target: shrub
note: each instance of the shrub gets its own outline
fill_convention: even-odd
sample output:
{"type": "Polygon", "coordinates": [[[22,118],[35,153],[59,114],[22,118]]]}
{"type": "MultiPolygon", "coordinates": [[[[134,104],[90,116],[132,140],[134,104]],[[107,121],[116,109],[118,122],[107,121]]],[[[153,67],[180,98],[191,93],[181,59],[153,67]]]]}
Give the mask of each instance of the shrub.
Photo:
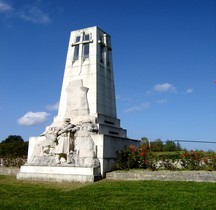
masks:
{"type": "Polygon", "coordinates": [[[202,162],[203,156],[201,152],[191,150],[190,152],[186,151],[183,153],[182,158],[182,166],[187,169],[192,170],[198,170],[202,168],[202,162]]]}
{"type": "Polygon", "coordinates": [[[147,144],[143,144],[138,147],[133,146],[129,146],[125,151],[120,151],[117,156],[116,167],[118,169],[125,169],[140,168],[154,170],[160,169],[175,170],[183,169],[192,170],[216,170],[216,153],[212,152],[194,151],[193,150],[189,151],[186,150],[182,152],[177,151],[175,152],[149,152],[147,144]]]}
{"type": "Polygon", "coordinates": [[[145,148],[145,146],[141,146],[137,148],[135,146],[131,145],[125,150],[127,151],[120,151],[117,156],[116,167],[118,169],[123,169],[140,168],[146,168],[147,160],[147,151],[145,148]]]}
{"type": "Polygon", "coordinates": [[[6,157],[0,158],[0,166],[7,167],[19,167],[19,168],[23,165],[24,165],[27,160],[27,157],[25,156],[21,157],[15,157],[17,158],[10,157],[6,157]]]}

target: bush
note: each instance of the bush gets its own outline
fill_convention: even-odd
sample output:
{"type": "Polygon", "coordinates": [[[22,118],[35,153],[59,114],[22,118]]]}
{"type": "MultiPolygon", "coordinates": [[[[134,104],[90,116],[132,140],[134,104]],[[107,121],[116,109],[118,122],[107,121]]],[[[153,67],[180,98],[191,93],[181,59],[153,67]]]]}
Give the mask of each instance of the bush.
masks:
{"type": "Polygon", "coordinates": [[[117,154],[116,167],[118,169],[123,169],[140,168],[147,169],[145,168],[150,168],[154,170],[155,166],[154,166],[156,158],[152,153],[147,150],[147,146],[146,145],[142,145],[137,148],[136,147],[131,145],[125,151],[121,151],[117,154]]]}
{"type": "Polygon", "coordinates": [[[27,160],[27,157],[25,156],[21,157],[12,158],[14,157],[8,157],[0,158],[0,166],[5,167],[19,167],[19,168],[23,165],[24,165],[27,160]]]}
{"type": "Polygon", "coordinates": [[[133,146],[129,146],[125,151],[120,151],[117,156],[116,169],[125,169],[140,168],[154,170],[160,169],[175,170],[183,169],[192,170],[216,170],[216,153],[212,152],[194,151],[193,150],[189,151],[186,150],[182,152],[178,151],[174,152],[150,152],[148,149],[148,145],[144,144],[137,147],[133,146]]]}
{"type": "Polygon", "coordinates": [[[183,167],[190,170],[202,170],[200,169],[209,170],[216,170],[216,155],[214,152],[210,152],[196,151],[190,150],[192,151],[186,151],[183,153],[182,164],[183,167]]]}
{"type": "Polygon", "coordinates": [[[127,151],[120,151],[117,155],[116,168],[119,169],[125,169],[138,168],[137,151],[136,147],[132,146],[129,147],[125,150],[127,151]]]}

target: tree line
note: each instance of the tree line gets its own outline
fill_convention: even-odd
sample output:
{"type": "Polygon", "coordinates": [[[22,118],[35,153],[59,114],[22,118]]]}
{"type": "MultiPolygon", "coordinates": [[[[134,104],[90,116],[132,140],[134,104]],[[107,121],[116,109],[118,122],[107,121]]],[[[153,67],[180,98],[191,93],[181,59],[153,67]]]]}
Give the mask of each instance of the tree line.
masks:
{"type": "Polygon", "coordinates": [[[28,142],[25,142],[21,136],[17,135],[11,135],[6,138],[6,139],[1,141],[0,146],[0,156],[1,158],[8,157],[12,158],[21,157],[25,157],[27,156],[28,148],[28,142]]]}
{"type": "Polygon", "coordinates": [[[140,144],[145,146],[146,149],[156,152],[162,152],[173,151],[177,151],[182,150],[181,145],[171,140],[166,140],[168,141],[164,142],[160,139],[159,138],[155,140],[150,142],[147,137],[142,137],[140,143],[140,144]]]}

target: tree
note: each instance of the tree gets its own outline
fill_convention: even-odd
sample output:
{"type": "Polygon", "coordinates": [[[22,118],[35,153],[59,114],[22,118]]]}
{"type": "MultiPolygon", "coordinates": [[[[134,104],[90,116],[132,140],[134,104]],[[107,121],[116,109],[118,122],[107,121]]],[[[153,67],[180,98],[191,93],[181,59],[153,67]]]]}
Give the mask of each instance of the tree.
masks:
{"type": "Polygon", "coordinates": [[[0,143],[0,157],[18,157],[27,156],[28,146],[28,142],[24,142],[24,141],[21,136],[15,135],[10,135],[4,140],[0,143]]]}
{"type": "Polygon", "coordinates": [[[146,144],[150,143],[149,142],[148,138],[146,137],[142,137],[140,143],[141,145],[146,144]]]}
{"type": "Polygon", "coordinates": [[[158,139],[154,140],[154,141],[150,143],[151,147],[151,151],[159,152],[163,151],[163,141],[162,143],[161,139],[158,139]]]}
{"type": "Polygon", "coordinates": [[[181,150],[181,147],[179,143],[177,145],[174,141],[170,140],[167,140],[164,146],[164,151],[176,151],[181,150]]]}
{"type": "Polygon", "coordinates": [[[140,143],[140,145],[144,146],[148,151],[149,149],[149,143],[150,143],[147,137],[142,137],[140,143]]]}

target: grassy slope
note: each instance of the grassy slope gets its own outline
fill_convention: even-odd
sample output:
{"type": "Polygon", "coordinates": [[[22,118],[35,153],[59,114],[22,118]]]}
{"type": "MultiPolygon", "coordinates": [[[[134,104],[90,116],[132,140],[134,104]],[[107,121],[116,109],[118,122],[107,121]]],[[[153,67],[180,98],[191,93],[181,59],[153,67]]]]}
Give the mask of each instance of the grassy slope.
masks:
{"type": "Polygon", "coordinates": [[[62,184],[58,183],[48,183],[24,181],[17,180],[13,177],[9,176],[0,176],[0,209],[95,209],[145,209],[151,210],[156,209],[203,209],[216,209],[216,203],[215,195],[216,191],[216,183],[175,182],[145,181],[113,181],[103,180],[99,182],[91,184],[86,184],[66,183],[62,184]]]}

